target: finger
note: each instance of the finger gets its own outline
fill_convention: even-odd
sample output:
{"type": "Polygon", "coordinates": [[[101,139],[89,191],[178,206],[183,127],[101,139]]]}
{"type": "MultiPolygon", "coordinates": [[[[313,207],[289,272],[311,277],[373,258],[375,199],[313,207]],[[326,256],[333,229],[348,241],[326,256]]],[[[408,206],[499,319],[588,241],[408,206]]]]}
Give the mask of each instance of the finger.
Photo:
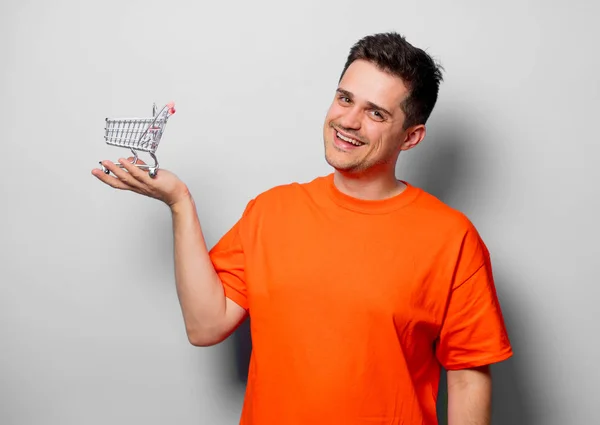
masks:
{"type": "MultiPolygon", "coordinates": [[[[142,160],[138,158],[137,159],[135,163],[139,165],[146,165],[146,163],[142,160]]],[[[127,158],[127,160],[132,163],[134,163],[133,162],[135,158],[134,157],[131,157],[127,158]]]]}
{"type": "Polygon", "coordinates": [[[99,178],[102,177],[104,182],[111,185],[112,187],[116,187],[122,189],[127,189],[137,191],[139,190],[139,183],[136,183],[134,178],[128,175],[128,173],[120,168],[114,163],[110,161],[102,161],[101,163],[105,169],[104,176],[98,176],[99,178]],[[113,176],[110,175],[111,172],[113,176]],[[122,184],[117,183],[121,182],[122,184]]]}
{"type": "MultiPolygon", "coordinates": [[[[128,185],[139,190],[143,189],[143,184],[139,181],[133,176],[125,169],[121,168],[116,164],[108,161],[102,163],[109,171],[113,173],[115,177],[123,182],[128,185]]],[[[121,158],[119,161],[120,164],[124,165],[127,161],[121,158]]]]}
{"type": "MultiPolygon", "coordinates": [[[[124,190],[128,190],[132,191],[137,192],[137,189],[132,187],[124,182],[115,177],[105,173],[103,170],[97,168],[92,170],[92,174],[101,181],[111,187],[117,189],[124,190]]],[[[104,163],[102,164],[106,167],[104,163]]]]}
{"type": "MultiPolygon", "coordinates": [[[[135,165],[130,162],[134,158],[129,159],[131,160],[119,159],[119,163],[123,166],[126,171],[139,182],[145,185],[151,183],[151,179],[147,172],[141,169],[135,165]]],[[[141,165],[145,165],[145,163],[138,159],[137,164],[141,165]]]]}

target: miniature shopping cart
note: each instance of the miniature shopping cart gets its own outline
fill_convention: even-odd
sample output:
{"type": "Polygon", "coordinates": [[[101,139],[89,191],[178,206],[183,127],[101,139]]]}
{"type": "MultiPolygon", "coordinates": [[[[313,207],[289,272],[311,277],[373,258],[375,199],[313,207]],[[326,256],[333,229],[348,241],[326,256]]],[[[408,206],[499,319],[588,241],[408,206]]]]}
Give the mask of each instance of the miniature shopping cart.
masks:
{"type": "MultiPolygon", "coordinates": [[[[156,176],[159,166],[158,160],[156,156],[156,152],[163,134],[169,117],[175,113],[174,103],[172,102],[164,106],[161,110],[157,112],[156,104],[153,105],[152,113],[152,117],[144,118],[106,118],[105,137],[106,144],[129,149],[134,155],[131,163],[141,169],[148,170],[150,177],[156,176]],[[154,161],[154,165],[138,164],[138,151],[148,153],[154,161]]],[[[107,175],[110,171],[101,164],[102,169],[107,175]]],[[[115,165],[123,168],[122,164],[116,163],[115,165]]]]}

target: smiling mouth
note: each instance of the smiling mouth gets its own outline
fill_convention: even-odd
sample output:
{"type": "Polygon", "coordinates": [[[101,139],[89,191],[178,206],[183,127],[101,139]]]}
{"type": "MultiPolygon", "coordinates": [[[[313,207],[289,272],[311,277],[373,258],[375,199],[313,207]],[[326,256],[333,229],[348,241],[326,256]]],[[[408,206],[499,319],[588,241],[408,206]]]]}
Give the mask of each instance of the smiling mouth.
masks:
{"type": "Polygon", "coordinates": [[[349,137],[345,135],[334,129],[334,134],[337,140],[343,144],[346,145],[355,147],[359,147],[365,145],[365,143],[349,137]]]}

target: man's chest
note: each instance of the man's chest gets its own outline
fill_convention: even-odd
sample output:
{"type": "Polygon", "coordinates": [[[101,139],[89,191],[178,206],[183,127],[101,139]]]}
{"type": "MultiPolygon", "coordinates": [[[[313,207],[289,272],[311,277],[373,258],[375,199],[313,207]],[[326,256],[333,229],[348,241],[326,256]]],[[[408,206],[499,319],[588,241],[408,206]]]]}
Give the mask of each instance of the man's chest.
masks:
{"type": "Polygon", "coordinates": [[[321,223],[310,225],[295,223],[279,227],[276,234],[267,234],[254,245],[247,265],[247,280],[251,314],[253,310],[260,317],[303,317],[326,321],[335,325],[339,329],[358,320],[367,328],[385,323],[392,324],[400,329],[408,329],[418,322],[434,335],[441,319],[441,304],[429,278],[428,266],[418,263],[411,249],[411,234],[397,230],[390,232],[390,223],[366,220],[362,223],[342,223],[324,219],[321,223]]]}

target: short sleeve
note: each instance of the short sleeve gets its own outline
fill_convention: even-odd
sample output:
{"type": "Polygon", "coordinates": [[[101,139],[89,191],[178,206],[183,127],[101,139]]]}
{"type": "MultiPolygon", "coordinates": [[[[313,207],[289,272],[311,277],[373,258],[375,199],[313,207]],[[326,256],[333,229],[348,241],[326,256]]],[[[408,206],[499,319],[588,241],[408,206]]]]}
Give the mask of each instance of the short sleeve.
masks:
{"type": "Polygon", "coordinates": [[[505,360],[513,355],[495,286],[489,253],[474,229],[465,237],[456,271],[457,280],[450,293],[446,313],[436,345],[436,356],[444,368],[448,370],[485,366],[505,360]]]}
{"type": "Polygon", "coordinates": [[[245,255],[242,241],[241,232],[246,220],[248,211],[253,203],[251,200],[242,216],[227,233],[225,233],[212,249],[209,251],[209,255],[216,272],[220,279],[224,288],[225,296],[247,310],[248,308],[247,286],[245,276],[245,255]]]}

